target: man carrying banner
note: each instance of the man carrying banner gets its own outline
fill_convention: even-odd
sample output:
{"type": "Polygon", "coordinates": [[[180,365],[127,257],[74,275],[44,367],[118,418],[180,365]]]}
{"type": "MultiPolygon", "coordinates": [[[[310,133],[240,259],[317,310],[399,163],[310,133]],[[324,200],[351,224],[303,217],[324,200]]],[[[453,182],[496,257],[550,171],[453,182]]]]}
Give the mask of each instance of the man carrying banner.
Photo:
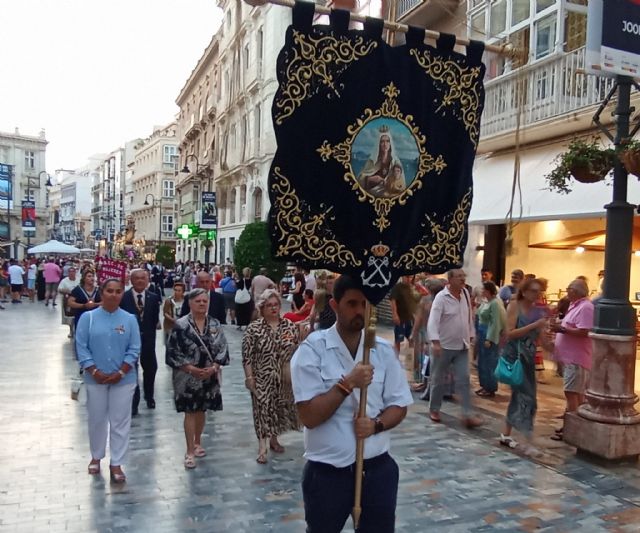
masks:
{"type": "Polygon", "coordinates": [[[392,532],[394,528],[398,480],[398,466],[388,453],[390,445],[390,430],[403,420],[412,399],[405,375],[391,345],[383,339],[376,338],[376,345],[370,352],[370,365],[362,364],[366,299],[359,280],[343,274],[335,284],[331,304],[337,316],[337,323],[329,329],[312,333],[297,350],[291,362],[291,372],[294,395],[300,419],[304,425],[306,463],[303,476],[302,487],[308,533],[336,533],[341,531],[351,511],[354,501],[356,438],[364,438],[364,473],[362,495],[362,510],[359,532],[392,532]],[[358,408],[360,389],[368,384],[367,417],[355,418],[358,408]]]}

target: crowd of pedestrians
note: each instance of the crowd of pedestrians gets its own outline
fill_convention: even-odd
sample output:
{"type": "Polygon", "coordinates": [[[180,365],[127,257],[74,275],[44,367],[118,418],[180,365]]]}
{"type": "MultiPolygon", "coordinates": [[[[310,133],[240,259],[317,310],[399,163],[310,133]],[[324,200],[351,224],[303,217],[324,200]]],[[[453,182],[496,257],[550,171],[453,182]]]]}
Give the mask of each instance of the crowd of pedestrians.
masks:
{"type": "MultiPolygon", "coordinates": [[[[184,413],[185,451],[183,467],[193,470],[206,453],[202,440],[207,412],[223,409],[222,371],[231,359],[223,326],[232,325],[243,332],[241,355],[247,392],[250,396],[259,464],[266,464],[270,454],[285,452],[279,438],[284,432],[305,429],[305,464],[302,487],[308,531],[340,531],[351,509],[356,437],[366,438],[364,452],[366,471],[363,494],[363,524],[377,524],[381,531],[392,531],[399,470],[389,451],[389,430],[401,423],[412,400],[405,370],[414,371],[414,388],[429,405],[430,421],[440,424],[443,399],[459,397],[463,425],[472,429],[484,423],[473,409],[470,368],[477,366],[479,386],[475,398],[490,401],[501,393],[495,371],[500,359],[522,365],[522,382],[512,388],[499,443],[536,457],[541,454],[532,438],[537,405],[537,369],[544,368],[544,354],[555,361],[563,377],[567,413],[576,411],[584,400],[591,364],[591,345],[588,334],[593,324],[593,308],[586,279],[579,276],[568,285],[566,295],[555,307],[548,304],[545,294],[547,282],[519,269],[512,270],[509,282],[499,289],[489,269],[482,269],[480,286],[469,287],[465,271],[456,268],[443,276],[404,276],[390,292],[391,317],[394,324],[394,344],[377,337],[369,365],[362,364],[365,298],[358,279],[290,267],[281,279],[272,279],[263,267],[255,276],[249,267],[238,271],[232,264],[206,266],[198,262],[178,262],[170,273],[160,263],[131,264],[124,279],[108,279],[99,286],[93,262],[49,259],[5,262],[0,269],[0,300],[10,292],[13,303],[42,301],[45,306],[61,304],[61,321],[69,326],[87,393],[90,461],[87,472],[97,476],[109,440],[111,481],[125,483],[124,466],[132,417],[139,413],[140,382],[147,409],[155,409],[156,333],[162,329],[165,350],[164,361],[172,370],[175,411],[184,413]],[[369,385],[366,416],[358,416],[358,389],[369,385]],[[404,346],[411,352],[402,369],[404,346]]],[[[562,426],[551,437],[562,441],[562,426]]]]}

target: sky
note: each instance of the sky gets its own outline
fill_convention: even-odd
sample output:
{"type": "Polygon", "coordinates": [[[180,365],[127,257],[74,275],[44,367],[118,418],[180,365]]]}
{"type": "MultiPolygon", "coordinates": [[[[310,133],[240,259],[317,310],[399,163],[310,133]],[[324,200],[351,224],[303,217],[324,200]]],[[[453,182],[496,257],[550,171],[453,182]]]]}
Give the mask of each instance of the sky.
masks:
{"type": "Polygon", "coordinates": [[[82,166],[90,155],[112,151],[129,140],[151,135],[154,125],[165,125],[172,121],[179,109],[174,101],[219,26],[222,15],[213,0],[0,0],[0,11],[3,23],[0,35],[0,131],[12,133],[17,126],[22,134],[37,136],[44,127],[48,142],[46,168],[51,175],[58,168],[74,169],[82,166]]]}

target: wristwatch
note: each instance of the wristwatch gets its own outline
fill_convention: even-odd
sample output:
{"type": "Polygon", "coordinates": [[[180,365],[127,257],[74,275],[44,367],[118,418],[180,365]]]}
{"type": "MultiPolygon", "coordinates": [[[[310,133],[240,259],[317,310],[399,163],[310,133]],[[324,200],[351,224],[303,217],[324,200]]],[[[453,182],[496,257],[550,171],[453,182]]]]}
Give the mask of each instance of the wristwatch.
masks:
{"type": "Polygon", "coordinates": [[[121,369],[119,369],[118,372],[121,376],[121,377],[125,377],[126,373],[121,369]]]}
{"type": "Polygon", "coordinates": [[[385,428],[383,423],[379,417],[376,417],[374,420],[375,425],[374,434],[377,434],[382,432],[386,429],[385,428]]]}

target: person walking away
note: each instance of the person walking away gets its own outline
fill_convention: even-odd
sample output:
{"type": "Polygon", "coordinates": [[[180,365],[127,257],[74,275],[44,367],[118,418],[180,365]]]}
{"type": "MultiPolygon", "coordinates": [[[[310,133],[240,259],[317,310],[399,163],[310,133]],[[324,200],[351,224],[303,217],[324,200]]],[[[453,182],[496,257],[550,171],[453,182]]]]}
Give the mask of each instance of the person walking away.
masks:
{"type": "Polygon", "coordinates": [[[258,442],[258,450],[257,463],[266,464],[268,449],[276,453],[283,453],[284,449],[277,438],[287,431],[300,429],[291,388],[290,369],[290,360],[298,344],[298,330],[292,322],[285,318],[281,318],[281,298],[275,289],[268,289],[259,297],[258,306],[261,317],[248,325],[242,343],[242,358],[245,375],[245,386],[251,393],[254,426],[258,442]]]}
{"type": "Polygon", "coordinates": [[[73,309],[69,306],[68,301],[72,291],[79,285],[80,281],[77,276],[75,267],[71,266],[68,270],[68,276],[63,279],[58,286],[58,292],[62,295],[61,316],[61,324],[69,326],[70,330],[67,338],[73,338],[74,334],[75,326],[74,314],[73,309]]]}
{"type": "Polygon", "coordinates": [[[370,353],[370,365],[362,364],[366,299],[359,279],[343,274],[335,283],[331,304],[337,317],[336,324],[328,329],[311,333],[295,352],[290,366],[294,396],[300,420],[304,426],[305,457],[307,461],[303,471],[302,486],[307,533],[337,533],[342,531],[354,502],[354,469],[356,457],[356,438],[364,439],[364,469],[360,526],[362,532],[373,531],[385,533],[394,531],[399,468],[390,455],[390,431],[404,419],[412,398],[404,372],[392,346],[385,340],[378,338],[370,353]],[[366,416],[358,417],[359,394],[353,390],[368,386],[366,416]]]}
{"type": "Polygon", "coordinates": [[[25,273],[24,269],[19,264],[17,260],[11,259],[8,270],[11,292],[12,304],[22,304],[21,297],[24,285],[23,277],[25,273]]]}
{"type": "Polygon", "coordinates": [[[229,315],[229,320],[230,324],[235,324],[235,294],[237,289],[235,280],[234,280],[232,271],[226,271],[225,276],[220,282],[220,287],[221,287],[225,304],[225,308],[229,315]]]}
{"type": "Polygon", "coordinates": [[[106,443],[109,438],[111,482],[123,483],[127,480],[122,468],[128,448],[131,419],[131,400],[136,384],[135,367],[140,349],[140,337],[135,317],[118,307],[123,294],[123,287],[120,280],[110,279],[102,284],[103,305],[83,315],[76,330],[76,348],[77,358],[83,373],[87,396],[88,423],[91,458],[88,468],[88,474],[96,475],[100,474],[100,461],[106,456],[106,443]]]}
{"type": "MultiPolygon", "coordinates": [[[[156,340],[156,331],[161,328],[159,319],[160,305],[160,298],[148,289],[149,285],[149,270],[139,268],[131,271],[131,278],[132,288],[124,293],[120,305],[123,309],[137,317],[141,339],[141,350],[139,361],[143,371],[143,386],[144,398],[149,409],[155,409],[156,405],[154,395],[155,376],[158,368],[155,348],[156,340]]],[[[137,415],[140,398],[140,392],[138,384],[133,396],[132,411],[133,415],[137,415]]]]}
{"type": "Polygon", "coordinates": [[[520,285],[515,299],[509,305],[507,309],[507,324],[506,331],[508,342],[500,355],[513,363],[519,358],[523,368],[524,378],[522,385],[517,387],[512,387],[512,392],[506,418],[504,431],[500,436],[499,442],[503,445],[514,449],[518,444],[511,435],[514,428],[525,436],[527,443],[523,448],[525,454],[534,457],[542,457],[542,452],[533,445],[533,425],[537,409],[535,363],[536,341],[547,324],[547,319],[535,305],[541,290],[541,284],[533,278],[525,281],[520,285]]]}
{"type": "Polygon", "coordinates": [[[248,326],[252,319],[255,303],[251,296],[252,293],[251,288],[252,284],[251,273],[251,268],[245,267],[242,271],[242,278],[237,281],[236,285],[238,291],[246,290],[249,294],[249,301],[244,303],[235,303],[236,322],[239,330],[248,326]]]}
{"type": "Polygon", "coordinates": [[[38,267],[35,260],[32,260],[29,264],[27,271],[27,286],[28,296],[31,303],[34,303],[35,299],[35,294],[36,280],[38,271],[38,267]]]}
{"type": "Polygon", "coordinates": [[[163,319],[164,340],[166,345],[170,334],[176,321],[181,315],[182,307],[184,303],[185,285],[183,282],[175,282],[173,286],[173,296],[165,300],[163,306],[163,319]]]}
{"type": "Polygon", "coordinates": [[[524,278],[524,272],[520,269],[514,269],[511,273],[511,283],[502,287],[499,292],[499,297],[502,301],[505,307],[506,308],[514,296],[517,292],[519,286],[522,282],[524,278]]]}
{"type": "MultiPolygon", "coordinates": [[[[186,452],[183,463],[185,468],[192,469],[196,467],[196,458],[204,457],[206,453],[201,441],[206,419],[206,411],[219,411],[223,408],[219,377],[222,367],[230,362],[227,341],[219,322],[207,314],[210,291],[202,288],[196,288],[191,291],[189,300],[190,312],[177,320],[168,341],[167,352],[167,360],[174,370],[172,378],[176,411],[185,413],[184,426],[186,445],[186,452]]],[[[209,275],[205,270],[204,274],[209,275]]]]}
{"type": "MultiPolygon", "coordinates": [[[[589,383],[590,372],[592,364],[592,342],[588,335],[593,326],[594,320],[594,304],[588,299],[589,291],[587,283],[581,279],[574,279],[567,288],[567,294],[570,304],[568,310],[560,322],[553,321],[550,325],[551,332],[556,333],[555,341],[553,347],[556,360],[563,364],[563,385],[566,402],[566,413],[575,412],[584,401],[584,397],[589,383]]],[[[560,428],[550,437],[554,440],[563,440],[563,428],[560,428]]]]}
{"type": "Polygon", "coordinates": [[[430,419],[436,423],[441,422],[440,411],[442,401],[444,378],[450,368],[453,368],[456,391],[460,394],[462,406],[463,422],[468,429],[482,425],[482,420],[471,413],[469,362],[469,351],[474,328],[470,297],[465,287],[466,275],[462,269],[454,269],[447,273],[448,285],[436,295],[432,305],[427,327],[430,344],[432,383],[430,401],[430,419]]]}
{"type": "Polygon", "coordinates": [[[396,354],[399,355],[402,342],[406,339],[411,347],[412,344],[411,334],[413,329],[413,321],[417,306],[417,301],[412,288],[413,284],[413,280],[412,276],[403,276],[401,280],[393,287],[390,293],[389,298],[394,326],[394,343],[396,354]]]}
{"type": "Polygon", "coordinates": [[[292,302],[296,309],[301,308],[304,304],[304,300],[303,295],[306,288],[305,279],[304,275],[301,271],[297,271],[293,277],[293,284],[290,292],[292,296],[292,302]]]}
{"type": "Polygon", "coordinates": [[[275,283],[267,275],[267,268],[261,267],[258,275],[253,278],[251,284],[251,293],[253,301],[256,302],[266,289],[275,289],[276,287],[275,283]]]}
{"type": "Polygon", "coordinates": [[[60,267],[54,262],[53,258],[51,258],[43,265],[43,272],[45,284],[45,306],[48,306],[50,299],[54,308],[56,305],[57,293],[58,285],[61,279],[62,271],[60,267]]]}
{"type": "Polygon", "coordinates": [[[478,362],[478,373],[480,389],[475,392],[479,397],[494,397],[498,388],[498,384],[494,374],[498,361],[502,334],[506,327],[506,312],[502,303],[497,297],[497,289],[495,284],[491,281],[482,282],[484,303],[480,305],[477,313],[479,324],[478,330],[480,334],[475,340],[479,347],[478,362]]]}

